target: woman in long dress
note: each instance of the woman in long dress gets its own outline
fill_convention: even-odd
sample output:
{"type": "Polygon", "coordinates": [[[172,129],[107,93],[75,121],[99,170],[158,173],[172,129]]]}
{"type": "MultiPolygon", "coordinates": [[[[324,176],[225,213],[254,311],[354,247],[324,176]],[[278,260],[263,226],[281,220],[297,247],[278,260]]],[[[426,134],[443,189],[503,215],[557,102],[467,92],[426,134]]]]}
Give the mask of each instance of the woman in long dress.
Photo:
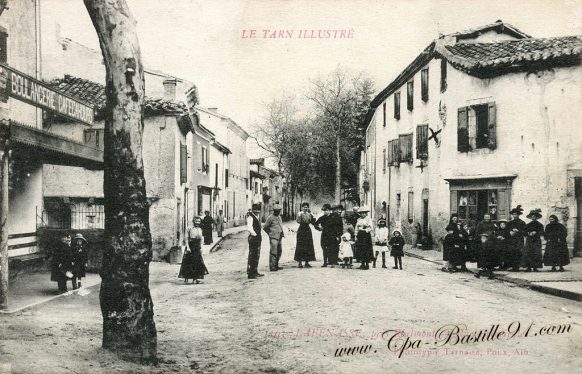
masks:
{"type": "Polygon", "coordinates": [[[196,284],[200,283],[199,279],[204,279],[204,275],[209,274],[201,254],[202,229],[200,228],[201,218],[196,216],[193,220],[193,226],[188,230],[187,245],[182,261],[178,278],[184,278],[184,282],[187,283],[188,279],[192,279],[196,284]]]}
{"type": "Polygon", "coordinates": [[[541,209],[534,209],[525,217],[531,220],[526,226],[525,230],[526,238],[524,250],[524,261],[526,269],[528,272],[532,270],[536,272],[542,267],[542,247],[541,238],[544,234],[544,226],[537,220],[542,218],[541,209]]]}
{"type": "Polygon", "coordinates": [[[305,268],[311,268],[309,261],[316,261],[315,254],[312,233],[310,226],[315,224],[315,219],[311,213],[309,213],[309,204],[305,202],[301,206],[302,211],[297,214],[296,220],[299,225],[296,238],[296,248],[294,258],[299,264],[298,267],[303,268],[302,262],[305,262],[305,268]]]}
{"type": "Polygon", "coordinates": [[[355,230],[356,232],[356,242],[355,246],[356,250],[355,255],[361,263],[360,269],[369,270],[369,263],[374,260],[372,233],[372,222],[367,216],[368,210],[359,211],[360,217],[357,221],[355,230]]]}
{"type": "Polygon", "coordinates": [[[564,271],[563,266],[568,265],[570,261],[569,258],[569,254],[566,242],[567,230],[564,225],[560,224],[556,215],[552,215],[548,217],[550,222],[545,228],[546,249],[544,255],[544,262],[545,266],[552,266],[551,271],[556,271],[556,266],[559,266],[559,271],[564,271]]]}

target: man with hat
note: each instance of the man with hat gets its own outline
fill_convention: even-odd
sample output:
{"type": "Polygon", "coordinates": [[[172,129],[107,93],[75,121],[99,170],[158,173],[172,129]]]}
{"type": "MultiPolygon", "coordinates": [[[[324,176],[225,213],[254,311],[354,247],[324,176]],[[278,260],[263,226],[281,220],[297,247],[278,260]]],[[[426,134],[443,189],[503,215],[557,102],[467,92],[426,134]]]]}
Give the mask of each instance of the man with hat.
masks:
{"type": "Polygon", "coordinates": [[[323,215],[316,220],[314,226],[317,230],[322,231],[320,242],[322,249],[324,262],[322,267],[337,265],[337,254],[339,251],[339,238],[343,233],[343,223],[339,226],[339,222],[335,216],[331,214],[331,206],[325,203],[322,207],[323,215]]]}
{"type": "Polygon", "coordinates": [[[260,204],[253,204],[251,212],[247,215],[247,228],[249,232],[248,242],[249,244],[249,249],[247,271],[248,279],[255,279],[264,275],[257,271],[259,261],[262,236],[261,235],[261,227],[259,217],[258,219],[261,209],[260,204]]]}
{"type": "Polygon", "coordinates": [[[510,236],[507,245],[507,266],[511,268],[511,271],[518,271],[521,264],[524,245],[524,239],[526,223],[518,217],[523,214],[523,209],[520,204],[513,208],[510,212],[512,219],[507,224],[507,228],[510,236]]]}
{"type": "Polygon", "coordinates": [[[279,262],[282,252],[282,239],[284,236],[280,214],[282,207],[278,204],[273,205],[273,214],[268,217],[262,229],[268,234],[270,243],[270,258],[269,263],[270,271],[275,271],[283,269],[279,266],[279,262]]]}

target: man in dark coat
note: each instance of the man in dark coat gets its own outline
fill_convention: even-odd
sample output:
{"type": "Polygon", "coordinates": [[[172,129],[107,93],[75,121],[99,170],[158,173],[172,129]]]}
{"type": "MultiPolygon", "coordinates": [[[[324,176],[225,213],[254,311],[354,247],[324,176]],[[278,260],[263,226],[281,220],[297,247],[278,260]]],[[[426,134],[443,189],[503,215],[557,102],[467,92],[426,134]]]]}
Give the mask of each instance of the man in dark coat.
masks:
{"type": "Polygon", "coordinates": [[[258,265],[259,261],[262,236],[261,235],[261,226],[259,216],[261,209],[260,205],[254,203],[252,207],[252,212],[247,215],[247,228],[249,232],[248,242],[249,244],[249,250],[247,268],[248,279],[255,279],[264,275],[259,273],[258,272],[258,265]]]}
{"type": "Polygon", "coordinates": [[[204,239],[204,243],[205,245],[212,244],[213,242],[212,232],[213,230],[214,221],[210,215],[210,211],[205,211],[205,217],[202,219],[201,226],[202,231],[204,239]]]}
{"type": "MultiPolygon", "coordinates": [[[[338,221],[335,215],[331,213],[331,206],[328,204],[324,204],[322,208],[324,214],[318,218],[314,225],[317,230],[322,231],[320,243],[322,248],[324,261],[322,267],[327,267],[329,263],[332,266],[337,264],[337,255],[339,242],[338,239],[341,235],[338,225],[338,221]]],[[[343,232],[343,223],[341,229],[343,232]]]]}
{"type": "Polygon", "coordinates": [[[331,215],[332,221],[330,224],[333,235],[336,239],[335,243],[332,247],[331,252],[332,264],[336,264],[340,261],[339,257],[339,245],[341,241],[341,237],[344,233],[343,212],[343,207],[340,203],[339,205],[333,207],[334,211],[331,215]]]}
{"type": "MultiPolygon", "coordinates": [[[[52,253],[51,270],[51,280],[57,282],[59,292],[62,293],[67,292],[67,285],[66,283],[68,279],[72,279],[73,275],[73,255],[71,247],[71,236],[68,234],[64,234],[59,242],[55,246],[52,253]]],[[[76,289],[76,280],[73,280],[73,284],[76,289]]]]}
{"type": "Polygon", "coordinates": [[[511,271],[518,271],[521,264],[524,247],[524,240],[526,225],[526,223],[518,217],[524,212],[520,205],[516,205],[518,206],[510,211],[512,218],[508,223],[507,226],[510,236],[507,245],[507,266],[511,268],[511,271]]]}

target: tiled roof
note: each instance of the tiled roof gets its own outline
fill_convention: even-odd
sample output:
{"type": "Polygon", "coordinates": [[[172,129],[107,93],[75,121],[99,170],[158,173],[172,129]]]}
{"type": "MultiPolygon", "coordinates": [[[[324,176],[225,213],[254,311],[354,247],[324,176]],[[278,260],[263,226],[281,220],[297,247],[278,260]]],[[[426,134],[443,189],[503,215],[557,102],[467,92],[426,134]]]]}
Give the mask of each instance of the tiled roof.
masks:
{"type": "MultiPolygon", "coordinates": [[[[64,79],[59,79],[48,82],[49,85],[61,92],[95,107],[98,114],[97,117],[102,116],[106,101],[105,86],[101,84],[88,80],[69,75],[65,75],[64,79]]],[[[161,114],[182,114],[187,113],[187,106],[182,102],[158,98],[152,98],[146,97],[144,105],[144,115],[149,116],[161,114]]]]}
{"type": "Polygon", "coordinates": [[[460,43],[444,46],[445,51],[438,51],[454,66],[472,75],[481,76],[502,75],[521,68],[525,68],[535,65],[541,65],[549,67],[567,65],[579,64],[582,50],[582,40],[577,36],[513,40],[488,43],[460,43]]]}

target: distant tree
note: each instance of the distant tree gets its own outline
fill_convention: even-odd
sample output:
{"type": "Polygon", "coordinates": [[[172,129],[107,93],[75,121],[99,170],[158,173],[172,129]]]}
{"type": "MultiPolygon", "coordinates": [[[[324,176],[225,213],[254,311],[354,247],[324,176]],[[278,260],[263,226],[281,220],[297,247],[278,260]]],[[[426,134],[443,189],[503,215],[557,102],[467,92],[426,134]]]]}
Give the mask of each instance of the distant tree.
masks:
{"type": "Polygon", "coordinates": [[[103,348],[116,352],[121,358],[152,363],[157,361],[157,335],[154,319],[153,305],[149,288],[149,265],[152,257],[151,238],[149,223],[149,204],[147,200],[142,155],[144,77],[139,44],[135,28],[136,23],[124,0],[83,0],[98,35],[106,69],[106,107],[104,151],[105,240],[101,278],[100,302],[103,320],[103,348]]]}
{"type": "Polygon", "coordinates": [[[363,127],[365,115],[369,107],[373,91],[373,82],[362,73],[353,76],[339,67],[326,77],[314,80],[306,97],[314,103],[315,115],[327,143],[333,147],[335,154],[333,158],[335,173],[334,194],[336,203],[340,203],[342,182],[343,178],[350,179],[352,183],[356,181],[360,152],[363,148],[365,136],[363,127]]]}

